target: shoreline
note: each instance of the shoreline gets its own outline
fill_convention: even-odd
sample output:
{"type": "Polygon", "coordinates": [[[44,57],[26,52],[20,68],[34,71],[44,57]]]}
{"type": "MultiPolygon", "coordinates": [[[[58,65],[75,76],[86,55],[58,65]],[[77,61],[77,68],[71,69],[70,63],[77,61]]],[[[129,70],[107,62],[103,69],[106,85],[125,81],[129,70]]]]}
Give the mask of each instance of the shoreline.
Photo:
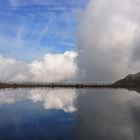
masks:
{"type": "Polygon", "coordinates": [[[4,82],[6,83],[0,83],[0,89],[13,88],[131,88],[129,89],[134,88],[140,88],[140,86],[138,85],[125,85],[127,84],[121,85],[116,85],[112,83],[109,84],[105,83],[40,83],[42,82],[34,83],[29,82],[25,83],[8,83],[4,82]]]}

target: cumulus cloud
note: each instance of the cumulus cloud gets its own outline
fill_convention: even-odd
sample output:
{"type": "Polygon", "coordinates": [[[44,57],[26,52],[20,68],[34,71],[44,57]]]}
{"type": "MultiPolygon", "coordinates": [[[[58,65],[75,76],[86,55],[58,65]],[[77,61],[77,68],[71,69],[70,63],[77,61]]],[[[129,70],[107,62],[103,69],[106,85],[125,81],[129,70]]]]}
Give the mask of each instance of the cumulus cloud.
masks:
{"type": "Polygon", "coordinates": [[[68,90],[64,89],[54,90],[49,90],[43,89],[45,90],[19,90],[7,91],[9,90],[4,91],[0,91],[0,105],[5,104],[12,104],[18,102],[24,101],[28,99],[36,103],[37,102],[41,102],[43,106],[46,110],[54,109],[58,110],[62,110],[66,112],[72,112],[76,111],[75,103],[77,99],[78,94],[76,94],[75,90],[68,90]]]}
{"type": "Polygon", "coordinates": [[[79,19],[79,27],[77,35],[78,40],[79,54],[79,66],[81,70],[81,73],[86,81],[95,81],[99,82],[104,81],[113,81],[119,78],[124,76],[129,73],[134,73],[140,70],[140,60],[139,54],[140,50],[139,48],[140,42],[139,44],[140,30],[139,32],[140,26],[140,14],[139,16],[140,8],[140,2],[137,0],[108,0],[104,1],[100,0],[90,0],[88,4],[84,10],[80,12],[78,17],[79,19]]]}
{"type": "Polygon", "coordinates": [[[69,81],[74,79],[78,70],[76,62],[77,53],[72,51],[68,51],[61,54],[47,54],[40,60],[34,60],[34,61],[30,63],[26,63],[21,61],[17,61],[17,60],[0,56],[0,78],[3,82],[3,80],[8,81],[41,81],[52,82],[65,81],[69,81]]]}
{"type": "Polygon", "coordinates": [[[55,81],[70,80],[74,78],[75,78],[77,70],[78,70],[76,62],[77,53],[76,53],[72,51],[68,51],[63,54],[46,54],[43,59],[44,60],[39,61],[37,60],[33,61],[30,65],[31,71],[34,75],[34,76],[33,80],[38,81],[55,81]]]}
{"type": "Polygon", "coordinates": [[[30,71],[29,66],[27,63],[15,60],[15,59],[3,57],[4,56],[0,56],[0,80],[5,81],[3,80],[10,81],[23,81],[28,79],[32,79],[33,75],[30,71]]]}

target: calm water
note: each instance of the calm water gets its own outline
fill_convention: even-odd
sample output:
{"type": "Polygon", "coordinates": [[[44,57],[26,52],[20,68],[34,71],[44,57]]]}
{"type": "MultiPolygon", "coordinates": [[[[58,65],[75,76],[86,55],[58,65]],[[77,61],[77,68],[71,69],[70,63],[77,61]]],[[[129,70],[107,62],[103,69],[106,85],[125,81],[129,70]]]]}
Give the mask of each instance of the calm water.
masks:
{"type": "Polygon", "coordinates": [[[69,89],[47,90],[45,89],[41,90],[37,89],[35,90],[1,90],[0,93],[0,140],[12,140],[10,139],[19,140],[83,140],[140,140],[140,94],[134,91],[105,89],[101,89],[77,90],[69,89]]]}

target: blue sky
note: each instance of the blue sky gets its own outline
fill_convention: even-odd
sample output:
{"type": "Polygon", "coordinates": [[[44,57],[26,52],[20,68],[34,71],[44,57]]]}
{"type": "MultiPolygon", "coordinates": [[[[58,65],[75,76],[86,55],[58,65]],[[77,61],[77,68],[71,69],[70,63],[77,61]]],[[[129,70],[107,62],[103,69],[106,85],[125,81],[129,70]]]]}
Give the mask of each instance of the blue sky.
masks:
{"type": "Polygon", "coordinates": [[[44,53],[50,53],[63,52],[67,50],[71,50],[75,49],[76,43],[75,39],[75,35],[77,24],[76,11],[81,8],[85,7],[86,3],[86,0],[0,0],[0,54],[7,57],[11,57],[20,60],[29,61],[40,58],[44,53]]]}

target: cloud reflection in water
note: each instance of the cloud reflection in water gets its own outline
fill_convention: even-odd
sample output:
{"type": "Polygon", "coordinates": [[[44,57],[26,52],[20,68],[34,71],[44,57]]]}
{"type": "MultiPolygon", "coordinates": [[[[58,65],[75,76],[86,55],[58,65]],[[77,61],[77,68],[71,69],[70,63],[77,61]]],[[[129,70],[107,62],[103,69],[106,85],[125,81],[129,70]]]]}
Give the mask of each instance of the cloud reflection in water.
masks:
{"type": "Polygon", "coordinates": [[[104,140],[102,139],[109,140],[139,140],[140,136],[140,95],[135,92],[131,91],[123,90],[113,90],[109,89],[111,90],[98,90],[93,92],[92,90],[86,91],[83,92],[87,94],[79,94],[83,96],[78,96],[77,105],[76,120],[76,127],[77,139],[82,140],[88,139],[89,140],[104,140]]]}
{"type": "Polygon", "coordinates": [[[71,89],[69,90],[65,89],[53,90],[47,90],[45,89],[41,90],[37,89],[35,90],[10,90],[0,91],[0,105],[5,104],[10,104],[21,101],[30,100],[34,102],[41,102],[46,110],[53,109],[62,110],[66,112],[72,112],[76,111],[75,103],[78,95],[76,94],[75,90],[71,89]]]}

